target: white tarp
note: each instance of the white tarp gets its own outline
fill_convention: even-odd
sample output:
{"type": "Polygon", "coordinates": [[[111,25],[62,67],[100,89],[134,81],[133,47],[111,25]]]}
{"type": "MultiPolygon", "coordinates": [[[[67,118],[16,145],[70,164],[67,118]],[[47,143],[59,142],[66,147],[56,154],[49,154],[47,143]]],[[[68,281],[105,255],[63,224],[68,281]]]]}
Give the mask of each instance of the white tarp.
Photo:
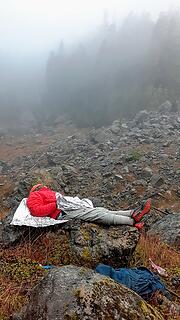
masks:
{"type": "Polygon", "coordinates": [[[59,224],[67,222],[69,220],[56,220],[49,217],[36,217],[31,215],[29,210],[26,204],[27,199],[25,197],[20,203],[16,211],[12,220],[11,225],[18,226],[22,226],[39,227],[45,227],[59,224]]]}

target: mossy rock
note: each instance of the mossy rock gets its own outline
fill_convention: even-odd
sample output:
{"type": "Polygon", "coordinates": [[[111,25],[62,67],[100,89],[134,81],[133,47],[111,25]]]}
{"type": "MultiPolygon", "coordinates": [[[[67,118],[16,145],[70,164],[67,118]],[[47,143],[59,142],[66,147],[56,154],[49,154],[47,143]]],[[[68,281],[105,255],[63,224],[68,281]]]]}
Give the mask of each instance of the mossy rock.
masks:
{"type": "MultiPolygon", "coordinates": [[[[69,257],[73,255],[73,259],[68,262],[81,266],[84,266],[94,268],[99,262],[111,265],[115,267],[119,267],[128,266],[139,239],[139,232],[134,228],[127,226],[109,226],[111,227],[91,223],[87,223],[80,221],[76,221],[72,220],[67,224],[62,227],[66,231],[67,241],[69,244],[69,251],[70,249],[69,257]]],[[[56,236],[61,237],[62,229],[56,232],[56,236]]]]}
{"type": "Polygon", "coordinates": [[[155,320],[163,320],[162,316],[139,296],[129,289],[115,282],[109,278],[96,273],[92,270],[73,266],[64,266],[66,267],[52,269],[48,274],[35,288],[31,294],[29,304],[22,310],[21,314],[13,316],[13,320],[43,320],[48,319],[55,320],[76,320],[90,320],[115,319],[124,320],[128,319],[155,320]]]}

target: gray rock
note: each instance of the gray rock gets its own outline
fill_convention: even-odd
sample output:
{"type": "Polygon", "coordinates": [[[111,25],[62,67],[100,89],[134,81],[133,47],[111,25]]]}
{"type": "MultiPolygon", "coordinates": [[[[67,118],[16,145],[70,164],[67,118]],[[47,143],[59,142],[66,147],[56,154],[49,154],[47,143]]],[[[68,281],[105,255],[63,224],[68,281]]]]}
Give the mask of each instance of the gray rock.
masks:
{"type": "Polygon", "coordinates": [[[133,185],[137,186],[141,186],[146,187],[147,186],[147,182],[145,180],[141,179],[139,180],[135,180],[133,183],[133,185]]]}
{"type": "Polygon", "coordinates": [[[165,181],[164,180],[159,174],[154,174],[151,179],[151,182],[152,186],[157,187],[159,187],[163,185],[165,181]]]}
{"type": "Polygon", "coordinates": [[[120,181],[124,180],[123,176],[118,174],[115,174],[115,179],[118,181],[120,181]]]}
{"type": "Polygon", "coordinates": [[[63,168],[63,170],[66,170],[68,174],[75,174],[76,176],[77,172],[77,171],[75,167],[68,165],[64,165],[63,168]]]}
{"type": "Polygon", "coordinates": [[[152,169],[149,167],[145,167],[142,171],[142,176],[146,178],[148,178],[152,177],[153,173],[152,169]]]}
{"type": "MultiPolygon", "coordinates": [[[[128,129],[128,125],[126,123],[122,123],[121,127],[124,129],[128,129]]],[[[179,122],[180,122],[180,121],[179,120],[179,122]]]]}
{"type": "Polygon", "coordinates": [[[110,129],[113,133],[118,134],[120,130],[120,125],[121,125],[119,121],[117,120],[115,120],[110,128],[110,129]]]}
{"type": "Polygon", "coordinates": [[[128,174],[129,173],[129,169],[128,166],[126,166],[123,168],[123,172],[128,174]]]}
{"type": "Polygon", "coordinates": [[[136,116],[134,120],[135,122],[135,124],[140,124],[144,122],[148,117],[148,112],[145,110],[143,110],[139,112],[136,116]]]}
{"type": "Polygon", "coordinates": [[[114,226],[108,227],[100,225],[89,223],[80,222],[75,224],[73,220],[71,222],[62,228],[66,229],[69,233],[67,235],[68,239],[66,240],[71,244],[71,249],[77,260],[82,262],[80,263],[86,266],[95,267],[97,263],[102,262],[116,266],[127,266],[131,259],[132,254],[136,247],[137,243],[139,239],[139,233],[135,228],[127,226],[114,226]]]}
{"type": "Polygon", "coordinates": [[[148,233],[148,234],[152,235],[156,235],[159,237],[168,244],[173,246],[177,248],[179,251],[180,247],[180,213],[175,213],[177,214],[170,214],[164,217],[160,220],[153,224],[148,233]]]}
{"type": "Polygon", "coordinates": [[[19,315],[14,315],[12,320],[67,320],[65,319],[74,320],[103,320],[101,319],[127,320],[131,319],[138,320],[138,319],[145,320],[151,319],[162,320],[162,316],[153,308],[149,305],[139,296],[134,292],[108,278],[96,273],[92,270],[84,268],[80,268],[70,265],[60,268],[52,269],[42,281],[32,291],[28,305],[23,309],[19,315]]]}
{"type": "Polygon", "coordinates": [[[20,240],[26,232],[27,230],[27,228],[21,228],[13,226],[10,225],[11,222],[16,208],[15,209],[11,211],[9,215],[4,219],[2,220],[1,231],[1,237],[0,241],[4,246],[8,246],[13,244],[20,240]]]}

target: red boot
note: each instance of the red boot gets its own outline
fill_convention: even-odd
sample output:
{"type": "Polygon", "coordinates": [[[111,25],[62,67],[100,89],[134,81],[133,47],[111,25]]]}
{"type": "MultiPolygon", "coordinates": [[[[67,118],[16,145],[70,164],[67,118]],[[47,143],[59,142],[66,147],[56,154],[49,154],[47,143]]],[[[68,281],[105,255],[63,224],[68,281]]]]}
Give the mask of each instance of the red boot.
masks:
{"type": "Polygon", "coordinates": [[[143,203],[140,209],[136,209],[133,213],[132,216],[135,221],[136,222],[140,222],[141,220],[144,216],[146,214],[150,211],[151,207],[151,199],[149,199],[144,203],[143,203]]]}
{"type": "Polygon", "coordinates": [[[135,227],[140,231],[144,226],[144,222],[140,222],[138,223],[137,223],[133,226],[135,227]]]}

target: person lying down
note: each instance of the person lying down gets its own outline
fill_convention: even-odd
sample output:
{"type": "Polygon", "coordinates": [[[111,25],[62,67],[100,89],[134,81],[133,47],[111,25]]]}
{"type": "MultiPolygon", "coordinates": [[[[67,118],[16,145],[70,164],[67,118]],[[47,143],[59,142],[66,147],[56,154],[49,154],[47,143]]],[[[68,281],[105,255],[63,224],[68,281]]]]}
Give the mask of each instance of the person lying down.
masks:
{"type": "Polygon", "coordinates": [[[27,200],[27,206],[32,216],[41,217],[49,217],[58,220],[64,219],[69,220],[74,219],[78,219],[89,222],[94,222],[99,224],[114,225],[126,225],[133,226],[140,230],[145,224],[140,220],[150,211],[151,207],[151,200],[149,199],[143,203],[139,208],[130,210],[123,210],[112,211],[102,207],[94,207],[92,203],[89,199],[82,199],[82,200],[77,197],[71,197],[65,196],[58,192],[56,192],[45,186],[39,184],[34,186],[31,190],[27,200]]]}

